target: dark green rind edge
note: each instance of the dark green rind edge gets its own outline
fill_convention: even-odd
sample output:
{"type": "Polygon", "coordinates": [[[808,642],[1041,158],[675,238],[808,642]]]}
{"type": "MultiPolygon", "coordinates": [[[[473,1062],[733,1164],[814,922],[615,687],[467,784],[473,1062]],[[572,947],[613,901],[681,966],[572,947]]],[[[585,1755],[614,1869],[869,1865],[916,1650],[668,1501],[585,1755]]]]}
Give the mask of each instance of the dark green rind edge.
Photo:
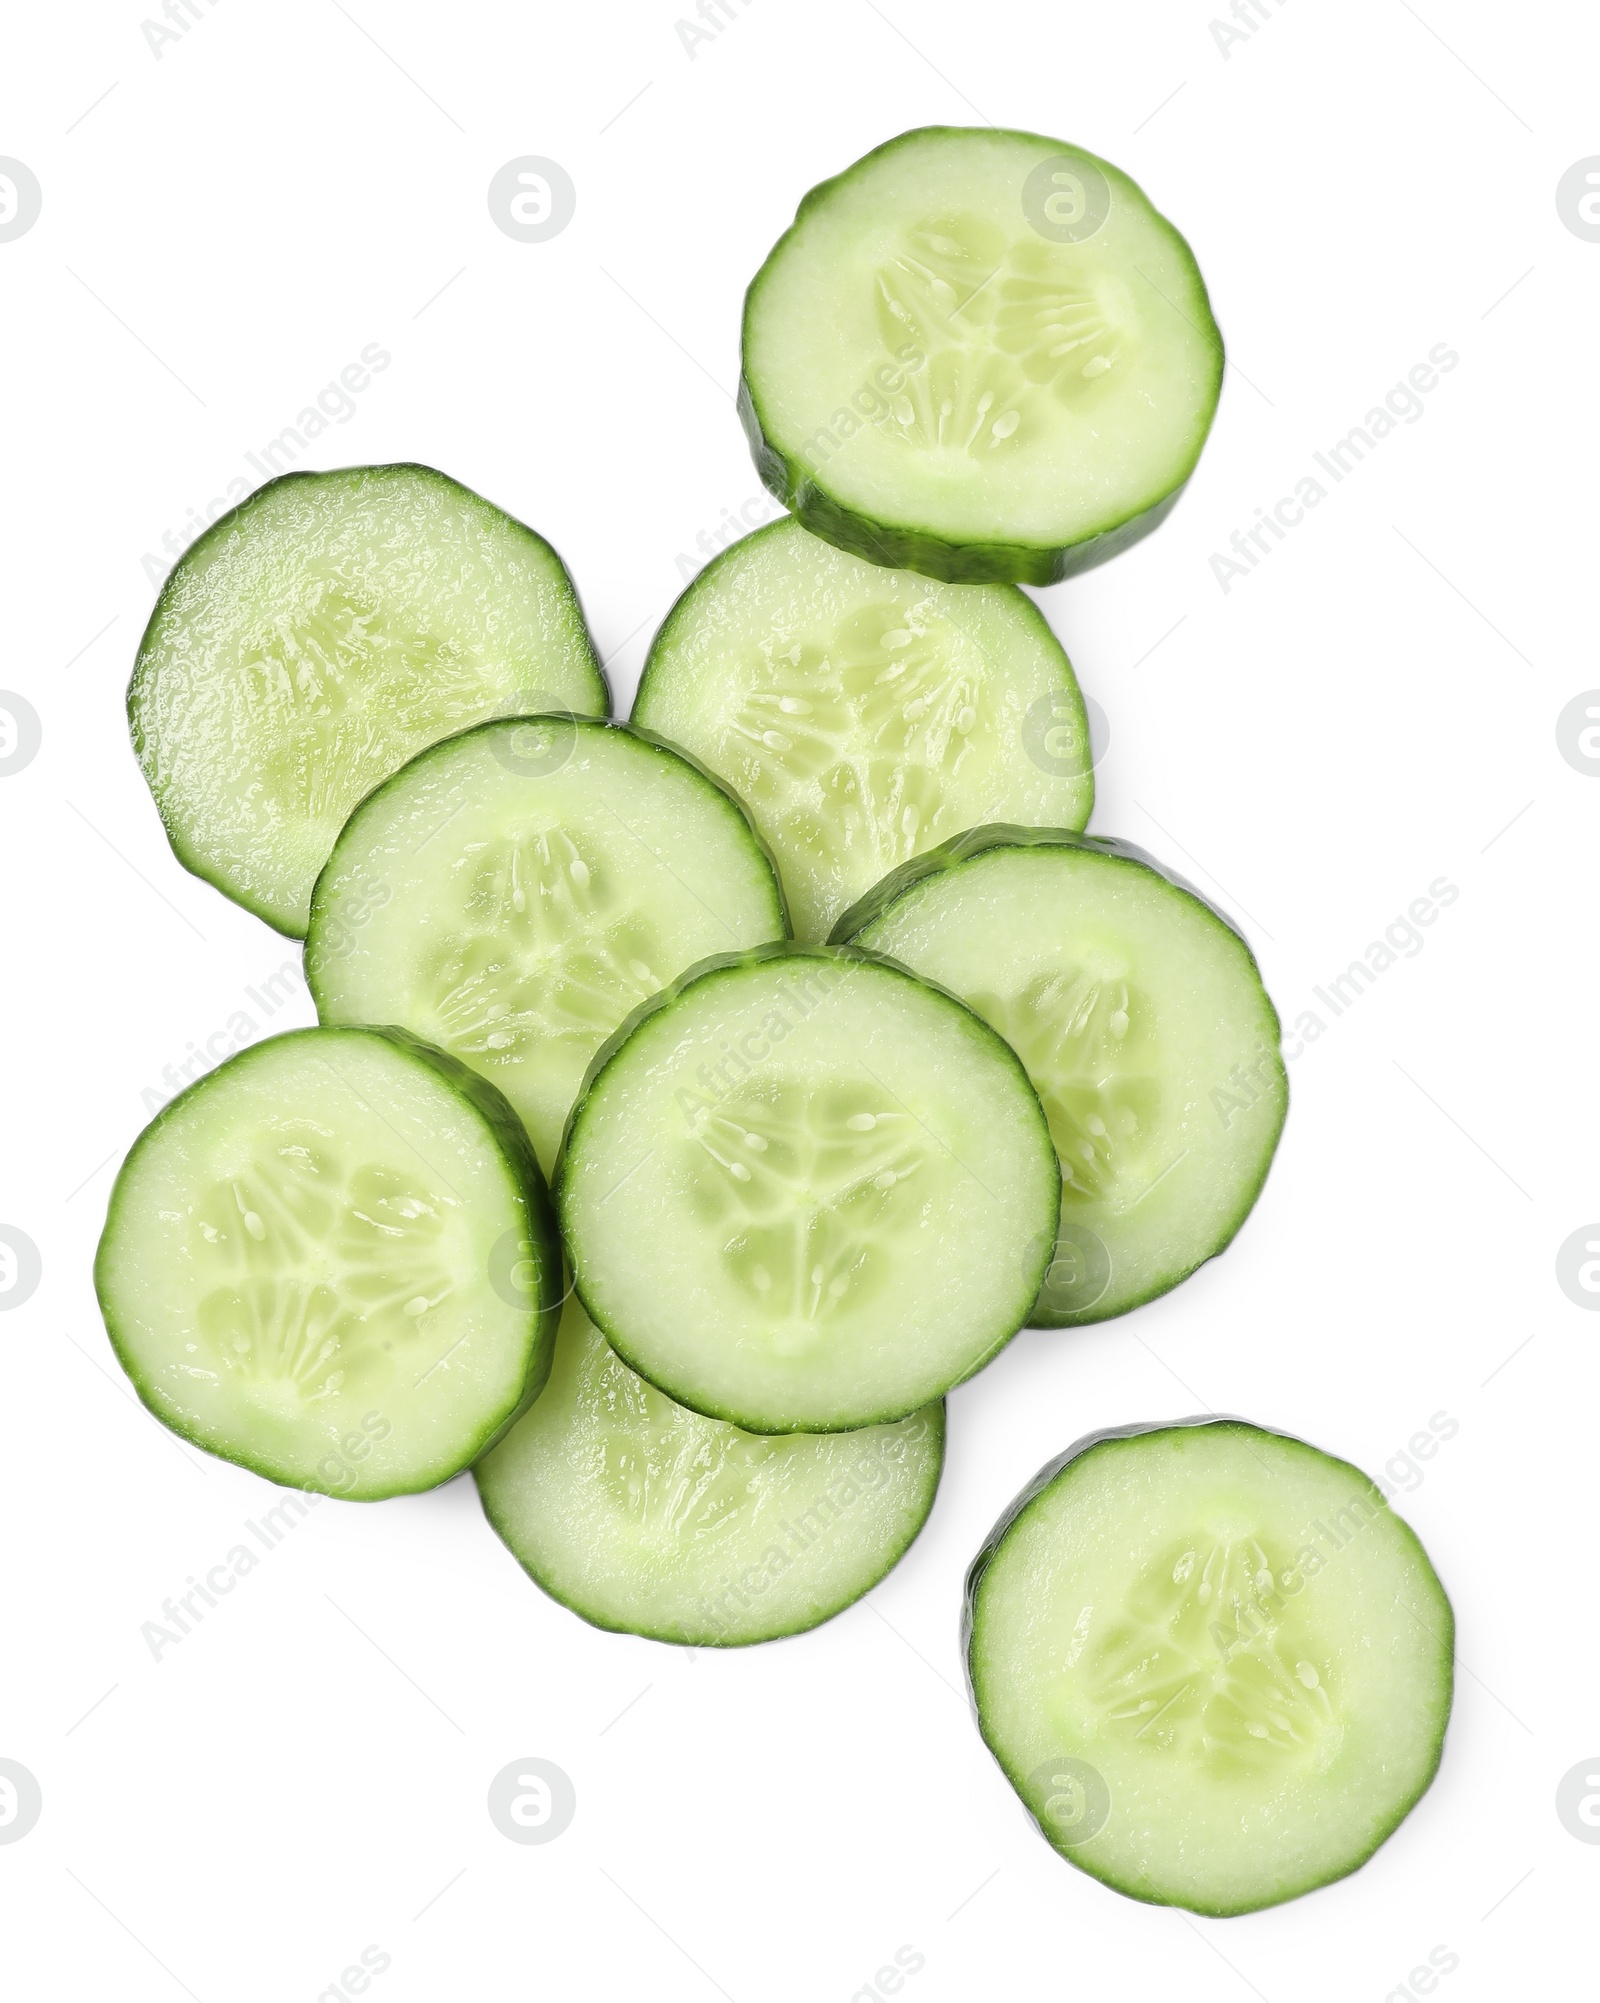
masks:
{"type": "Polygon", "coordinates": [[[1008,127],[996,133],[1065,148],[1091,161],[1134,189],[1157,225],[1168,232],[1191,268],[1198,303],[1207,321],[1199,330],[1215,350],[1215,377],[1210,410],[1191,456],[1171,488],[1147,508],[1073,543],[1064,545],[1005,542],[953,542],[911,523],[880,521],[845,503],[775,441],[762,419],[759,395],[748,373],[749,331],[763,279],[811,209],[864,166],[909,141],[931,135],[962,134],[977,128],[929,126],[914,128],[874,148],[837,175],[816,185],[803,197],[793,222],[778,240],[747,289],[742,318],[739,414],[762,484],[815,534],[867,560],[888,567],[912,569],[951,583],[1016,582],[1045,586],[1092,568],[1125,550],[1158,527],[1177,503],[1207,441],[1221,392],[1226,356],[1202,274],[1186,239],[1128,174],[1083,147],[1008,127]]]}
{"type": "Polygon", "coordinates": [[[925,1500],[908,1533],[886,1556],[880,1570],[857,1589],[822,1612],[763,1632],[730,1638],[685,1630],[676,1631],[628,1622],[583,1605],[559,1591],[541,1575],[535,1563],[520,1552],[489,1502],[479,1467],[473,1469],[480,1502],[489,1525],[524,1572],[546,1596],[593,1627],[608,1632],[633,1634],[649,1640],[686,1647],[738,1649],[805,1633],[836,1617],[873,1590],[901,1561],[926,1525],[942,1478],[947,1448],[947,1418],[943,1398],[915,1410],[928,1414],[937,1434],[936,1451],[931,1461],[925,1500]]]}
{"type": "Polygon", "coordinates": [[[1455,1618],[1452,1604],[1415,1530],[1392,1510],[1375,1483],[1364,1471],[1294,1435],[1228,1413],[1204,1413],[1193,1417],[1100,1429],[1084,1436],[1041,1468],[1004,1510],[969,1567],[964,1586],[960,1644],[969,1703],[978,1734],[1026,1811],[1019,1783],[985,1729],[973,1667],[973,1649],[979,1635],[979,1600],[983,1578],[1008,1533],[1022,1516],[1071,1464],[1103,1444],[1155,1433],[1218,1425],[1280,1438],[1359,1477],[1409,1541],[1426,1580],[1432,1580],[1448,1626],[1443,1639],[1448,1657],[1444,1701],[1433,1760],[1421,1782],[1366,1851],[1349,1862],[1290,1890],[1277,1892],[1252,1904],[1212,1907],[1165,1899],[1094,1869],[1054,1843],[1030,1809],[1029,1818],[1054,1851],[1080,1871],[1135,1902],[1192,1911],[1203,1917],[1232,1918],[1288,1902],[1347,1877],[1370,1861],[1427,1792],[1439,1770],[1453,1705],[1455,1618]]]}
{"type": "Polygon", "coordinates": [[[563,1190],[581,1118],[603,1074],[637,1029],[653,1016],[672,1007],[690,986],[719,974],[784,958],[812,958],[834,963],[845,959],[884,969],[938,995],[958,1009],[981,1041],[993,1043],[1026,1087],[1027,1100],[1034,1106],[1057,1187],[1056,1202],[1031,1299],[1035,1297],[1054,1256],[1059,1214],[1059,1166],[1043,1108],[1020,1060],[1005,1040],[952,993],[889,958],[858,947],[774,942],[743,951],[707,957],[639,1005],[596,1052],[570,1111],[551,1179],[553,1198],[574,1279],[574,1290],[593,1324],[630,1369],[677,1404],[754,1434],[774,1436],[795,1432],[847,1432],[903,1420],[977,1374],[1028,1324],[1018,1320],[958,1377],[910,1406],[864,1415],[847,1426],[827,1427],[767,1424],[730,1409],[690,1402],[674,1387],[653,1376],[600,1316],[584,1292],[580,1263],[562,1214],[563,1190]]]}
{"type": "Polygon", "coordinates": [[[538,545],[555,566],[571,595],[594,677],[601,718],[613,715],[612,693],[570,571],[554,546],[535,530],[451,476],[419,462],[401,461],[324,470],[298,469],[266,481],[208,527],[178,557],[164,580],[142,634],[125,696],[131,742],[175,858],[187,870],[287,938],[304,938],[259,901],[223,881],[220,873],[192,853],[187,838],[169,817],[164,801],[150,779],[141,747],[142,731],[136,709],[149,663],[148,648],[172,587],[189,560],[222,533],[236,527],[268,492],[293,481],[343,481],[354,475],[381,472],[416,474],[447,485],[496,513],[538,545]]]}
{"type": "Polygon", "coordinates": [[[426,1491],[454,1478],[490,1449],[536,1399],[549,1377],[564,1290],[560,1238],[546,1185],[521,1122],[500,1092],[453,1057],[398,1026],[344,1025],[291,1030],[253,1043],[186,1087],[138,1135],[124,1160],[111,1193],[93,1268],[95,1291],[112,1349],[142,1404],[167,1429],[212,1456],[243,1467],[275,1485],[343,1500],[367,1502],[426,1491]],[[532,1311],[526,1371],[514,1407],[492,1420],[464,1456],[416,1481],[361,1491],[328,1488],[296,1478],[244,1453],[227,1450],[200,1436],[164,1411],[122,1339],[113,1306],[114,1280],[106,1265],[109,1231],[127,1175],[143,1146],[181,1105],[200,1094],[225,1071],[247,1064],[271,1047],[304,1037],[377,1037],[428,1069],[469,1104],[487,1126],[526,1217],[528,1243],[538,1265],[538,1304],[532,1311]]]}
{"type": "MultiPolygon", "coordinates": [[[[353,807],[312,889],[303,953],[306,982],[321,1021],[326,1022],[324,984],[321,977],[327,956],[319,950],[319,922],[324,914],[323,893],[347,845],[361,838],[357,823],[383,794],[412,778],[427,761],[448,752],[464,739],[488,732],[520,728],[529,718],[488,718],[422,748],[403,766],[380,782],[353,807]]],[[[571,723],[576,731],[603,731],[623,734],[649,750],[685,764],[732,811],[767,870],[773,893],[775,915],[782,938],[787,939],[791,929],[787,904],[777,863],[744,803],[728,784],[679,746],[638,724],[559,711],[549,713],[564,724],[571,723]]]]}
{"type": "MultiPolygon", "coordinates": [[[[763,525],[720,550],[686,586],[666,614],[651,643],[632,706],[631,717],[636,727],[654,681],[662,671],[675,641],[678,621],[692,619],[697,609],[692,603],[703,588],[714,593],[721,587],[717,573],[726,561],[773,533],[790,527],[799,518],[788,516],[763,525]]],[[[1095,792],[1094,768],[1088,752],[1088,721],[1082,691],[1068,653],[1039,606],[1013,583],[991,580],[984,587],[1002,592],[1027,615],[1052,662],[1059,665],[1061,686],[1075,704],[1086,754],[1082,772],[1072,776],[1085,790],[1083,817],[1085,826],[1092,812],[1095,792]]],[[[832,537],[825,538],[830,545],[844,547],[847,554],[859,554],[832,537]]],[[[916,576],[928,576],[927,570],[904,566],[889,566],[907,568],[916,576]]]]}
{"type": "Polygon", "coordinates": [[[839,918],[829,943],[850,944],[904,895],[927,878],[956,869],[979,855],[1003,848],[1065,847],[1091,852],[1143,868],[1194,901],[1236,936],[1244,948],[1270,1021],[1280,1085],[1279,1117],[1263,1156],[1259,1175],[1244,1191],[1230,1225],[1211,1248],[1178,1273],[1125,1304],[1102,1311],[1096,1305],[1066,1316],[1034,1304],[1030,1326],[1045,1328],[1085,1326],[1122,1316],[1173,1290],[1206,1263],[1227,1251],[1252,1211],[1266,1183],[1287,1118],[1289,1099],[1288,1071],[1281,1054],[1281,1023],[1247,936],[1234,919],[1191,884],[1137,845],[1117,838],[1087,835],[1068,830],[1035,829],[998,824],[968,831],[899,866],[839,918]]]}

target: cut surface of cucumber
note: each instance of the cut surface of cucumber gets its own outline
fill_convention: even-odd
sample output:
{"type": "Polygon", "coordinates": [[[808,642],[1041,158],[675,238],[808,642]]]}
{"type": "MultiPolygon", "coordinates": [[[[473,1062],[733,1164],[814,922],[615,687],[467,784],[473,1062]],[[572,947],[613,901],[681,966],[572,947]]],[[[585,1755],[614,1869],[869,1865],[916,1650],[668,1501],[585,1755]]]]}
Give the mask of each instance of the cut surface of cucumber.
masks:
{"type": "Polygon", "coordinates": [[[571,582],[557,554],[544,539],[454,480],[425,466],[390,465],[284,476],[269,483],[199,537],[167,578],[142,641],[127,699],[135,749],[179,861],[282,932],[303,936],[312,885],[348,813],[363,796],[424,746],[485,717],[557,709],[604,716],[610,700],[571,582]]]}
{"type": "Polygon", "coordinates": [[[679,599],[653,644],[634,706],[634,718],[692,753],[739,792],[778,859],[798,939],[822,940],[839,914],[895,866],[967,828],[993,821],[1081,828],[1093,804],[1092,765],[1084,707],[1069,660],[1037,607],[1015,587],[949,585],[862,561],[820,540],[789,518],[766,526],[718,556],[679,599]]]}
{"type": "Polygon", "coordinates": [[[1453,1696],[1452,1608],[1418,1539],[1361,1471],[1304,1443],[1236,1420],[1187,1422],[1094,1435],[1042,1471],[998,1525],[969,1573],[965,1627],[968,1674],[981,1734],[1047,1839],[1071,1862],[1129,1897],[1222,1917],[1274,1905],[1346,1875],[1368,1859],[1425,1792],[1438,1766],[1453,1696]]]}
{"type": "Polygon", "coordinates": [[[597,1626],[690,1645],[732,1646],[772,1639],[816,1626],[860,1598],[892,1568],[921,1529],[934,1499],[943,1460],[944,1410],[937,1402],[895,1424],[845,1434],[757,1436],[679,1406],[628,1368],[571,1299],[563,1312],[552,1375],[539,1399],[474,1471],[489,1523],[544,1591],[597,1626]]]}
{"type": "Polygon", "coordinates": [[[1039,1327],[1103,1321],[1165,1292],[1231,1243],[1263,1185],[1286,1116],[1287,1083],[1277,1019],[1248,946],[1231,922],[1132,844],[1058,831],[998,827],[974,831],[903,867],[841,919],[834,935],[890,957],[955,993],[1005,1037],[1021,1058],[1045,1106],[1063,1171],[1058,1250],[1031,1319],[1039,1327]]]}
{"type": "Polygon", "coordinates": [[[396,1022],[449,1051],[497,1085],[523,1119],[544,1169],[552,1168],[565,1119],[596,1049],[633,1008],[708,955],[785,937],[785,912],[773,866],[737,802],[681,755],[628,726],[557,717],[484,724],[429,748],[360,804],[341,834],[313,896],[306,952],[308,979],[323,1022],[396,1022]]]}
{"type": "Polygon", "coordinates": [[[1060,1179],[1043,1114],[1020,1065],[1002,1040],[952,998],[867,955],[775,945],[703,964],[643,1007],[600,1053],[570,1120],[557,1180],[558,1210],[584,1307],[625,1361],[678,1402],[756,1433],[845,1430],[904,1418],[983,1366],[1021,1326],[1053,1252],[1060,1179]]]}
{"type": "Polygon", "coordinates": [[[763,480],[815,532],[877,563],[919,569],[944,579],[1050,582],[1117,552],[1161,520],[1196,463],[1219,399],[1224,351],[1190,247],[1130,178],[1104,160],[1059,140],[1013,131],[935,127],[906,132],[811,191],[748,290],[744,320],[741,412],[763,480]]]}
{"type": "Polygon", "coordinates": [[[136,1141],[117,1179],[95,1265],[96,1288],[112,1344],[142,1401],[165,1424],[196,1445],[282,1484],[362,1500],[431,1488],[471,1464],[539,1391],[550,1365],[562,1291],[561,1254],[543,1181],[521,1126],[502,1097],[463,1065],[400,1029],[308,1029],[265,1040],[230,1058],[164,1109],[136,1141]]]}

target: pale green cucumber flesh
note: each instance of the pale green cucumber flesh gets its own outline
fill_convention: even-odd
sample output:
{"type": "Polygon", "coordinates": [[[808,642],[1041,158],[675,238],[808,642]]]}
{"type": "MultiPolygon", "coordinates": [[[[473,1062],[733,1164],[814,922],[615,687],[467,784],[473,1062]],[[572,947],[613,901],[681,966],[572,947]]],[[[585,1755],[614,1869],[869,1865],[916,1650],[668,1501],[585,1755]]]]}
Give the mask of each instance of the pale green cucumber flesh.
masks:
{"type": "Polygon", "coordinates": [[[144,1404],[165,1424],[196,1445],[283,1484],[363,1500],[433,1487],[472,1463],[539,1391],[550,1365],[562,1288],[561,1254],[543,1181],[520,1124],[500,1094],[454,1060],[399,1029],[302,1030],[264,1041],[229,1059],[163,1110],[135,1143],[117,1179],[96,1261],[95,1284],[113,1346],[144,1404]]]}
{"type": "Polygon", "coordinates": [[[179,861],[284,933],[303,935],[312,885],[352,807],[421,747],[483,718],[559,708],[604,716],[610,700],[570,579],[555,551],[541,537],[447,476],[419,465],[394,465],[283,475],[222,518],[187,550],[165,583],[143,638],[127,698],[135,749],[179,861]]]}
{"type": "Polygon", "coordinates": [[[906,1417],[984,1365],[1021,1326],[1052,1255],[1060,1178],[1041,1107],[1012,1051],[972,1013],[904,971],[848,951],[774,946],[706,963],[642,1008],[601,1052],[572,1114],[557,1175],[557,1206],[584,1307],[626,1362],[679,1402],[757,1433],[845,1430],[906,1417]]]}
{"type": "Polygon", "coordinates": [[[1014,586],[955,586],[858,560],[785,519],[757,531],[720,554],[678,600],[651,648],[634,707],[634,719],[688,750],[741,795],[779,863],[798,939],[824,939],[838,915],[893,868],[966,828],[995,821],[1078,828],[1086,824],[1094,795],[1084,705],[1069,660],[1036,606],[1014,586]]]}
{"type": "Polygon", "coordinates": [[[969,1681],[982,1736],[1043,1833],[1068,1861],[1132,1898],[1222,1917],[1271,1906],[1344,1876],[1367,1860],[1416,1803],[1436,1773],[1452,1701],[1454,1621],[1450,1604],[1417,1538],[1363,1473],[1301,1442],[1233,1420],[1133,1428],[1089,1438],[1040,1473],[1003,1518],[969,1573],[965,1633],[969,1681]]]}
{"type": "Polygon", "coordinates": [[[1261,1191],[1286,1115],[1288,1090],[1277,1019],[1246,941],[1213,908],[1132,845],[1060,831],[1000,827],[975,831],[904,867],[841,919],[835,935],[891,957],[961,997],[1017,1050],[1043,1102],[1063,1170],[1058,1251],[1031,1318],[1037,1326],[1076,1325],[1116,1316],[1171,1288],[1230,1243],[1261,1191]]]}
{"type": "Polygon", "coordinates": [[[357,807],[316,884],[307,939],[307,976],[323,1022],[397,1022],[455,1055],[502,1090],[526,1125],[543,1168],[551,1169],[567,1115],[595,1051],[632,1010],[688,967],[710,955],[785,937],[785,912],[773,867],[737,801],[685,758],[630,727],[571,717],[481,725],[424,751],[357,807]]]}
{"type": "Polygon", "coordinates": [[[758,1436],[690,1411],[667,1398],[622,1362],[573,1299],[564,1308],[551,1378],[538,1400],[474,1471],[492,1527],[543,1590],[596,1626],[697,1646],[733,1646],[773,1639],[815,1626],[859,1599],[899,1560],[926,1520],[939,1481],[944,1447],[944,1407],[936,1403],[897,1423],[845,1434],[758,1436]]]}
{"type": "Polygon", "coordinates": [[[811,191],[751,285],[745,305],[741,412],[763,479],[812,530],[874,562],[912,567],[952,581],[1052,581],[1114,553],[1160,520],[1197,462],[1220,395],[1224,351],[1190,247],[1132,180],[1109,163],[1059,140],[1021,132],[935,127],[902,134],[811,191]]]}

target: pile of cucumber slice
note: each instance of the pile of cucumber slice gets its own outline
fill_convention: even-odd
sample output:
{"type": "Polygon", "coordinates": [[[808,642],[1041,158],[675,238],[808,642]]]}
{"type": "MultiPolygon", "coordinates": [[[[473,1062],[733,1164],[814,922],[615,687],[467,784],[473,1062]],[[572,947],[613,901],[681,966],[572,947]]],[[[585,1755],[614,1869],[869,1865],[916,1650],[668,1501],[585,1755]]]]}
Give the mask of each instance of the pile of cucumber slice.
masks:
{"type": "MultiPolygon", "coordinates": [[[[1109,556],[1162,519],[1194,466],[1219,399],[1223,349],[1189,246],[1123,173],[1080,149],[1024,133],[936,128],[904,134],[810,194],[748,291],[741,407],[762,474],[792,513],[729,548],[681,595],[653,642],[630,722],[619,723],[570,578],[549,542],[444,475],[412,464],[284,476],[213,526],[176,566],[149,621],[128,694],[134,746],[179,861],[304,947],[320,1027],[267,1039],[228,1059],[156,1116],[118,1175],[94,1275],[112,1344],[143,1402],[183,1438],[277,1482],[359,1501],[418,1492],[472,1469],[489,1523],[540,1587],[595,1626],[705,1647],[795,1635],[859,1600],[905,1553],[931,1511],[945,1453],[945,1398],[1026,1327],[1066,1328],[1130,1313],[1227,1248],[1263,1187],[1288,1107],[1277,1016],[1239,928],[1150,855],[1086,829],[1094,799],[1086,709],[1069,659],[1022,583],[1048,583],[1109,556]]],[[[1346,1463],[1240,1420],[1128,1428],[1082,1442],[1023,1491],[971,1570],[965,1653],[980,1730],[1024,1804],[1062,1855],[1132,1897],[1221,1915],[1271,1905],[1354,1870],[1418,1800],[1437,1766],[1451,1699],[1451,1608],[1415,1537],[1346,1463]]]]}

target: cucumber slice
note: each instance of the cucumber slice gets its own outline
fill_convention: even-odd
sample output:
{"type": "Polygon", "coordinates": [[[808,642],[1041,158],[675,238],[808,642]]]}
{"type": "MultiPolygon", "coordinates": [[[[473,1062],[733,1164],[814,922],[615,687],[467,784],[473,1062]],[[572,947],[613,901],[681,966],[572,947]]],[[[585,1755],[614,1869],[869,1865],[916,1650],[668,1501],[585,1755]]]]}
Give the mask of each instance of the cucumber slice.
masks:
{"type": "Polygon", "coordinates": [[[979,1731],[1041,1830],[1067,1860],[1129,1897],[1219,1917],[1270,1907],[1351,1873],[1374,1853],[1425,1792],[1438,1767],[1453,1697],[1452,1607],[1418,1539],[1361,1471],[1302,1442],[1231,1419],[1128,1428],[1090,1436],[1040,1472],[999,1523],[968,1574],[964,1645],[979,1731]]]}
{"type": "Polygon", "coordinates": [[[610,699],[570,580],[556,552],[542,538],[448,476],[415,464],[284,475],[260,489],[192,544],[166,581],[143,638],[127,699],[135,749],[179,861],[282,932],[303,936],[313,882],[352,806],[423,746],[484,717],[560,708],[604,716],[610,699]]]}
{"type": "Polygon", "coordinates": [[[903,867],[840,920],[834,936],[891,957],[957,994],[1015,1047],[1043,1101],[1063,1169],[1058,1251],[1031,1317],[1035,1326],[1066,1326],[1110,1319],[1168,1290],[1229,1245],[1260,1193],[1286,1116],[1288,1091],[1278,1021],[1244,937],[1196,892],[1131,844],[1059,831],[998,827],[974,831],[903,867]]]}
{"type": "Polygon", "coordinates": [[[745,308],[740,409],[762,479],[811,530],[870,560],[955,581],[1008,579],[1047,584],[1115,554],[1161,521],[1196,463],[1220,396],[1224,351],[1190,247],[1132,180],[1104,160],[1055,139],[1011,131],[930,127],[902,134],[811,191],[750,287],[745,308]]]}
{"type": "Polygon", "coordinates": [[[537,1394],[549,1371],[562,1288],[560,1251],[544,1183],[520,1125],[501,1095],[462,1065],[400,1029],[302,1029],[263,1041],[227,1060],[168,1105],[137,1140],[117,1179],[95,1265],[95,1284],[113,1348],[147,1408],[184,1439],[283,1484],[364,1501],[433,1487],[473,1462],[537,1394]]]}
{"type": "Polygon", "coordinates": [[[734,798],[685,758],[629,727],[570,717],[486,723],[422,752],[355,809],[315,887],[306,950],[307,976],[323,1022],[396,1022],[449,1051],[499,1087],[525,1122],[543,1168],[552,1168],[565,1119],[597,1047],[640,1002],[709,954],[785,937],[785,912],[773,865],[734,798]]]}
{"type": "Polygon", "coordinates": [[[769,945],[701,964],[643,1006],[601,1051],[570,1120],[557,1180],[558,1209],[585,1309],[627,1363],[678,1402],[756,1433],[845,1430],[904,1418],[981,1368],[1021,1327],[1053,1252],[1060,1180],[1043,1113],[1019,1063],[1003,1041],[951,997],[866,954],[769,945]]]}
{"type": "Polygon", "coordinates": [[[895,866],[964,829],[994,821],[1082,828],[1093,804],[1092,765],[1084,707],[1069,660],[1037,607],[1015,587],[957,587],[862,562],[783,519],[740,541],[716,558],[679,599],[653,644],[634,707],[634,719],[686,748],[740,792],[778,859],[799,939],[822,940],[838,915],[895,866]]]}
{"type": "Polygon", "coordinates": [[[663,1395],[621,1362],[574,1300],[564,1310],[550,1382],[535,1405],[474,1471],[489,1523],[544,1591],[598,1627],[698,1646],[731,1646],[769,1640],[817,1626],[860,1598],[898,1562],[926,1521],[940,1479],[945,1439],[944,1407],[937,1402],[897,1423],[847,1434],[758,1436],[687,1410],[663,1395]]]}

